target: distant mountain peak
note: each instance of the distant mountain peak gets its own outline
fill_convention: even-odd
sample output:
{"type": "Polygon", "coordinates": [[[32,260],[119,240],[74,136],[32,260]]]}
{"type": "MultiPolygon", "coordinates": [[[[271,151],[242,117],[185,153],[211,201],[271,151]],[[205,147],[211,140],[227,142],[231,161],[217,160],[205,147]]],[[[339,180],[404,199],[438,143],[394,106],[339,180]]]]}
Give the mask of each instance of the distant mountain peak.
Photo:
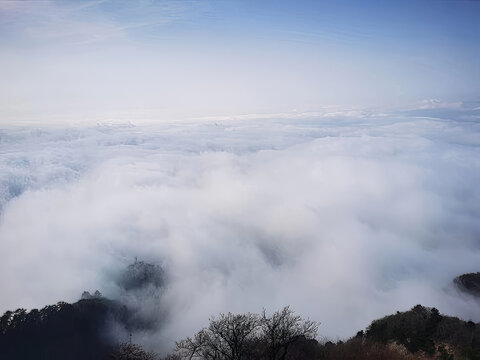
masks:
{"type": "Polygon", "coordinates": [[[480,271],[475,273],[467,273],[456,277],[453,281],[456,286],[462,291],[476,297],[480,297],[480,271]]]}
{"type": "Polygon", "coordinates": [[[118,281],[120,287],[127,291],[141,289],[147,287],[161,288],[165,282],[165,275],[163,269],[158,265],[151,264],[143,261],[139,261],[135,257],[135,262],[129,265],[118,281]]]}

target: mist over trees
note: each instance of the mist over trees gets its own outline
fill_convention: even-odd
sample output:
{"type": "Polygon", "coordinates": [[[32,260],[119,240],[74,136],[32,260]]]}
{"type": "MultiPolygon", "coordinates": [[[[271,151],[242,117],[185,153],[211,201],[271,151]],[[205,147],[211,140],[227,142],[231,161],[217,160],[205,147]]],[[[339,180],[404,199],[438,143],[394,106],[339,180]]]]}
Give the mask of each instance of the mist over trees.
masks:
{"type": "Polygon", "coordinates": [[[161,325],[162,313],[148,307],[153,302],[161,308],[160,298],[165,281],[164,271],[160,266],[136,260],[120,273],[116,283],[122,294],[115,300],[106,298],[97,289],[93,294],[88,291],[83,292],[79,301],[71,304],[62,302],[39,309],[33,309],[28,312],[25,308],[5,312],[0,319],[0,359],[39,359],[102,360],[109,356],[115,359],[144,360],[153,359],[154,355],[143,350],[140,346],[129,342],[118,344],[127,338],[130,333],[145,331],[156,331],[161,325]],[[29,346],[23,346],[27,341],[29,346]]]}
{"type": "MultiPolygon", "coordinates": [[[[417,305],[410,310],[374,320],[367,328],[348,340],[335,342],[324,340],[319,342],[317,336],[320,323],[300,317],[288,306],[269,314],[265,309],[260,314],[250,313],[241,314],[223,313],[211,317],[208,325],[192,336],[176,342],[174,350],[163,360],[300,360],[307,359],[330,360],[374,359],[397,360],[429,359],[450,360],[459,359],[480,360],[480,324],[441,314],[438,309],[417,305]]],[[[71,304],[62,302],[40,309],[7,311],[0,318],[0,359],[13,360],[41,359],[56,360],[104,360],[155,360],[161,358],[150,349],[154,348],[164,353],[170,349],[164,345],[155,347],[156,340],[160,344],[159,319],[145,319],[145,314],[155,317],[163,311],[141,313],[151,302],[134,302],[107,299],[97,290],[92,294],[86,290],[78,302],[71,304]],[[132,333],[150,334],[150,342],[147,347],[132,342],[132,333]],[[112,326],[123,331],[112,333],[112,326]]],[[[119,277],[118,284],[128,299],[133,298],[152,297],[157,306],[161,307],[161,291],[166,282],[165,273],[160,266],[135,260],[119,277]]],[[[477,274],[462,274],[453,281],[475,290],[477,274]]]]}
{"type": "Polygon", "coordinates": [[[457,277],[453,280],[454,284],[462,291],[468,294],[472,295],[476,297],[480,297],[480,272],[475,273],[471,273],[463,274],[457,277]]]}
{"type": "Polygon", "coordinates": [[[150,287],[157,289],[163,287],[166,281],[165,271],[158,265],[149,263],[135,259],[134,263],[130,264],[120,277],[117,282],[120,287],[126,291],[139,290],[150,287]]]}

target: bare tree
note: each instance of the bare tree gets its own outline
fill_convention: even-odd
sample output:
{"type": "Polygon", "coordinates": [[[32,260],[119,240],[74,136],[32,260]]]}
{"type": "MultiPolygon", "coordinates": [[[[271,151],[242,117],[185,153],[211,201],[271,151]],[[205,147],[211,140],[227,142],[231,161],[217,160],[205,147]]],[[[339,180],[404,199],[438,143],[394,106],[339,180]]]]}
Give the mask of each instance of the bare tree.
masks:
{"type": "Polygon", "coordinates": [[[308,320],[304,320],[299,316],[295,314],[288,306],[276,312],[272,316],[268,317],[264,308],[260,322],[262,329],[263,340],[267,348],[269,359],[274,360],[281,359],[285,359],[290,345],[297,340],[302,339],[314,339],[317,334],[319,323],[308,320]]]}
{"type": "Polygon", "coordinates": [[[209,353],[208,349],[208,336],[206,328],[196,333],[193,339],[189,337],[176,343],[176,352],[182,359],[187,358],[190,360],[194,358],[217,359],[213,356],[207,357],[209,353]]]}
{"type": "Polygon", "coordinates": [[[209,327],[202,330],[195,335],[194,338],[188,338],[177,343],[177,353],[181,354],[183,358],[193,359],[194,358],[200,358],[208,360],[242,360],[245,355],[248,342],[256,336],[256,331],[259,326],[259,316],[251,313],[240,315],[229,314],[222,314],[217,318],[211,318],[209,327]]]}

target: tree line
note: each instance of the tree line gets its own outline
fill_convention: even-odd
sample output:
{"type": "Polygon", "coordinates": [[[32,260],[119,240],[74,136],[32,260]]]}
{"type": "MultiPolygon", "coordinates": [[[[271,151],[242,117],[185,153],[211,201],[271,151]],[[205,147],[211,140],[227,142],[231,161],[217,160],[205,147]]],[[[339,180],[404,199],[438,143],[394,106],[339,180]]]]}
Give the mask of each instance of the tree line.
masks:
{"type": "MultiPolygon", "coordinates": [[[[418,305],[408,311],[401,312],[373,321],[366,331],[359,331],[357,335],[345,341],[317,341],[318,323],[295,314],[288,306],[269,315],[265,310],[259,314],[221,314],[211,318],[208,325],[193,335],[177,342],[173,351],[163,360],[314,360],[412,360],[427,359],[450,360],[459,359],[480,360],[480,324],[440,314],[439,310],[418,305]]],[[[28,312],[24,309],[6,312],[0,318],[0,360],[42,359],[49,360],[106,360],[157,360],[161,357],[130,342],[117,345],[105,341],[105,319],[113,317],[129,322],[125,307],[104,298],[91,297],[73,304],[61,303],[28,312]]]]}

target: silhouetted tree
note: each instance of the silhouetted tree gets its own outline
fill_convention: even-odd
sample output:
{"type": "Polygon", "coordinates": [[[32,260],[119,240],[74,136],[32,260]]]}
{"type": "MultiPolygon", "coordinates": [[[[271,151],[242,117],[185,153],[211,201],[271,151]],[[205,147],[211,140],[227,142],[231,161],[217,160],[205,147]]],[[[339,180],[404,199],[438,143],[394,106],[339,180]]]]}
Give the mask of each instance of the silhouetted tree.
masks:
{"type": "Polygon", "coordinates": [[[288,306],[276,312],[271,316],[267,316],[264,308],[261,319],[262,337],[268,350],[268,357],[272,360],[280,359],[284,360],[290,345],[296,341],[302,339],[314,339],[317,334],[319,324],[313,321],[308,320],[304,320],[299,316],[294,314],[294,313],[288,306]]]}
{"type": "Polygon", "coordinates": [[[190,360],[196,358],[210,360],[239,360],[247,358],[257,359],[266,358],[273,360],[281,360],[285,359],[292,344],[296,343],[303,344],[296,349],[297,354],[301,353],[301,347],[309,347],[309,353],[315,352],[317,343],[314,339],[318,330],[318,323],[297,316],[288,306],[268,317],[264,309],[261,316],[249,313],[245,315],[222,314],[217,318],[212,318],[208,327],[195,334],[193,338],[189,337],[177,343],[176,352],[181,358],[190,360]]]}
{"type": "Polygon", "coordinates": [[[209,327],[201,330],[193,338],[188,338],[177,343],[177,353],[187,359],[200,358],[210,360],[242,360],[245,356],[247,344],[255,337],[259,324],[259,316],[251,313],[239,315],[229,313],[227,314],[222,314],[217,318],[214,317],[210,319],[209,327]]]}

